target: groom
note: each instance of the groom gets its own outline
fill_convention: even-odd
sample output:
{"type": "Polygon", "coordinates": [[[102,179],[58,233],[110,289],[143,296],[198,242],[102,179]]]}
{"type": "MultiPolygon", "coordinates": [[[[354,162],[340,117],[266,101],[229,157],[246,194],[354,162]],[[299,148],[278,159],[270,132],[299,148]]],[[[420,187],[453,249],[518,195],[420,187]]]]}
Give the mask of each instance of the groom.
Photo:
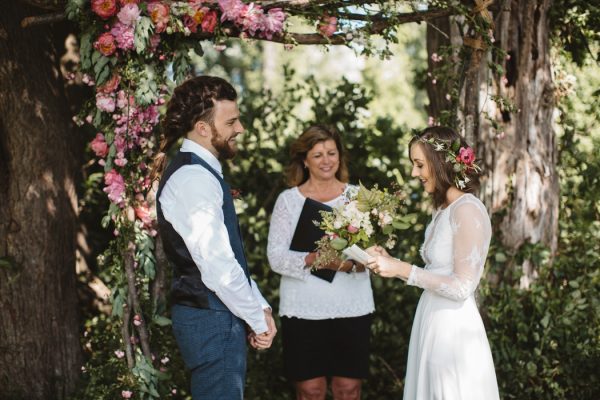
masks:
{"type": "Polygon", "coordinates": [[[191,370],[191,388],[193,399],[211,399],[243,400],[246,363],[246,338],[255,349],[265,349],[270,347],[276,331],[270,308],[254,282],[250,277],[230,187],[223,177],[221,161],[233,158],[237,151],[237,137],[244,132],[237,104],[237,92],[227,81],[217,77],[199,76],[186,81],[175,89],[164,118],[160,152],[155,158],[154,167],[159,174],[164,166],[168,149],[184,136],[180,150],[163,173],[157,194],[157,209],[159,228],[167,257],[173,268],[173,280],[171,294],[173,331],[187,367],[191,370]]]}

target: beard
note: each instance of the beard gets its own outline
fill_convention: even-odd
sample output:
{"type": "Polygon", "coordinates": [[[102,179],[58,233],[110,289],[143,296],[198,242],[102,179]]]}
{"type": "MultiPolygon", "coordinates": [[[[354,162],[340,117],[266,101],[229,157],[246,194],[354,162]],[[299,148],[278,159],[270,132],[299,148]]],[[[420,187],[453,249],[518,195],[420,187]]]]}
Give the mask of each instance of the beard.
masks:
{"type": "Polygon", "coordinates": [[[228,160],[234,158],[237,152],[237,149],[231,146],[228,140],[225,140],[221,134],[217,130],[213,123],[210,123],[213,134],[211,138],[211,143],[213,147],[214,147],[218,154],[218,158],[222,160],[228,160]]]}

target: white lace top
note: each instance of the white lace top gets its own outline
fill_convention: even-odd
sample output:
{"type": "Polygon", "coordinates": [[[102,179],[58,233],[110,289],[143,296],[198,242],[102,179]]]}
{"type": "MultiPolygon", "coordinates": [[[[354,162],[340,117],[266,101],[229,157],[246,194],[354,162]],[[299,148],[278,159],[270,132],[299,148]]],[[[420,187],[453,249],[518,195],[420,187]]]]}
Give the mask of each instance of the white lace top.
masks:
{"type": "MultiPolygon", "coordinates": [[[[331,283],[312,275],[309,269],[305,267],[305,257],[308,253],[289,250],[290,245],[305,199],[297,187],[283,191],[278,197],[271,217],[267,253],[272,270],[281,275],[279,315],[283,316],[314,320],[334,318],[353,317],[365,315],[374,312],[374,301],[368,272],[353,273],[337,272],[331,283]]],[[[344,194],[326,204],[335,207],[343,202],[344,194]]]]}
{"type": "Polygon", "coordinates": [[[462,301],[473,295],[482,275],[491,237],[491,223],[486,209],[482,202],[471,194],[464,194],[444,209],[434,212],[432,219],[425,232],[425,241],[421,249],[421,255],[426,264],[424,268],[413,266],[407,283],[436,293],[447,298],[458,301],[462,301]]]}

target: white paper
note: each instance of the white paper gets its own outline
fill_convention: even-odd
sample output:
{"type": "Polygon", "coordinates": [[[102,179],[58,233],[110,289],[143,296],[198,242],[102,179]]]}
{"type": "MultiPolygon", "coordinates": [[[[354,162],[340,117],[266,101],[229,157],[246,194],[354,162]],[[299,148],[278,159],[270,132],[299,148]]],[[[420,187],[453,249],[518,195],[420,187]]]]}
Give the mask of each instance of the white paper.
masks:
{"type": "Polygon", "coordinates": [[[368,253],[355,244],[343,250],[342,253],[348,257],[348,259],[351,259],[361,264],[366,264],[371,257],[368,253]]]}

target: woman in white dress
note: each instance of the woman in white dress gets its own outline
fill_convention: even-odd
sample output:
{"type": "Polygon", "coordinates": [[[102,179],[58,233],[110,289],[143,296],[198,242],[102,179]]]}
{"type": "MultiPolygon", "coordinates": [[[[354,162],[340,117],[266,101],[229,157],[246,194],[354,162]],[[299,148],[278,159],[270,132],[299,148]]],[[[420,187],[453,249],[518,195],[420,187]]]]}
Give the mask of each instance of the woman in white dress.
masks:
{"type": "Polygon", "coordinates": [[[411,334],[403,400],[499,400],[499,394],[492,357],[484,326],[475,301],[474,294],[482,275],[491,237],[491,223],[485,207],[473,194],[477,189],[479,168],[475,163],[473,151],[459,135],[450,128],[430,126],[410,142],[410,157],[413,165],[412,176],[420,179],[426,192],[432,195],[435,208],[432,219],[426,230],[421,255],[426,265],[422,268],[391,257],[379,245],[367,250],[373,257],[367,266],[375,273],[388,278],[396,277],[424,289],[417,308],[411,334]]]}
{"type": "Polygon", "coordinates": [[[360,400],[362,381],[368,374],[371,315],[375,309],[369,274],[362,265],[356,265],[351,261],[334,261],[325,268],[336,271],[332,280],[325,280],[321,274],[312,272],[310,266],[315,260],[317,253],[289,250],[304,203],[309,198],[333,207],[343,204],[347,199],[346,192],[355,186],[346,184],[348,176],[344,150],[339,134],[331,128],[316,125],[307,129],[291,146],[290,162],[287,172],[287,182],[290,187],[279,195],[272,214],[268,239],[268,257],[272,270],[281,275],[279,312],[281,324],[284,365],[284,373],[295,385],[298,400],[324,400],[327,393],[327,379],[331,379],[331,389],[334,399],[360,400]]]}

